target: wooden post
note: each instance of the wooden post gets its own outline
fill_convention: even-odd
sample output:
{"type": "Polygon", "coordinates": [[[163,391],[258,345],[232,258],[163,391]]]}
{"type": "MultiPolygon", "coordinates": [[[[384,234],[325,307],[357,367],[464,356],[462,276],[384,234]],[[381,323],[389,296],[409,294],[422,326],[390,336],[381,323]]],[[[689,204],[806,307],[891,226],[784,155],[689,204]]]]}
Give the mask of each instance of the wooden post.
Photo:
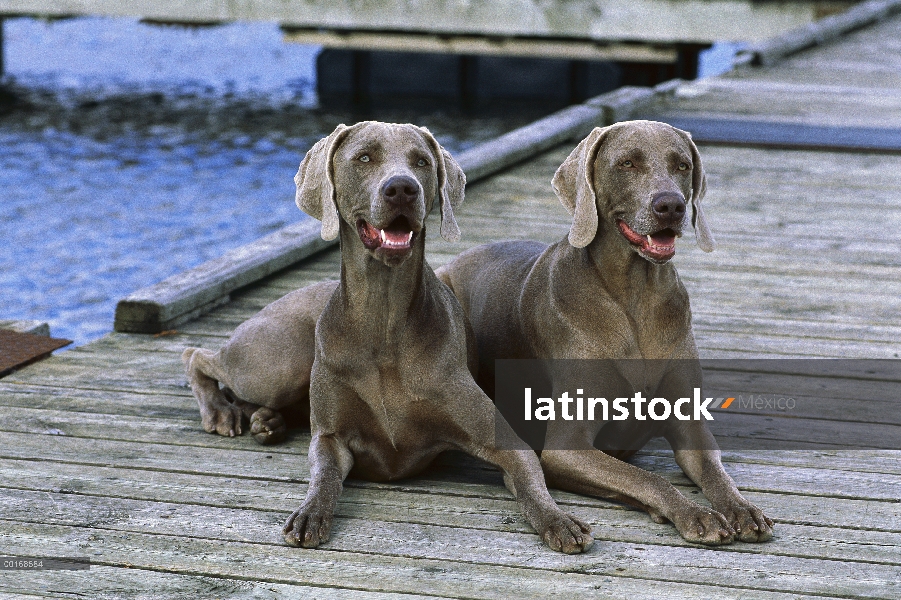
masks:
{"type": "Polygon", "coordinates": [[[589,96],[588,86],[589,84],[589,65],[588,61],[582,60],[571,60],[569,72],[570,77],[569,104],[578,104],[584,102],[589,96]]]}
{"type": "Polygon", "coordinates": [[[710,44],[680,44],[678,54],[679,58],[675,66],[675,72],[671,78],[678,78],[686,80],[692,80],[697,78],[700,52],[710,47],[710,44]]]}
{"type": "Polygon", "coordinates": [[[459,97],[461,110],[465,113],[473,112],[477,107],[478,103],[478,55],[459,55],[459,69],[458,73],[459,85],[459,97]]]}
{"type": "Polygon", "coordinates": [[[371,52],[363,50],[353,50],[352,55],[352,104],[355,108],[366,111],[370,108],[371,100],[371,70],[370,66],[371,58],[371,52]]]}

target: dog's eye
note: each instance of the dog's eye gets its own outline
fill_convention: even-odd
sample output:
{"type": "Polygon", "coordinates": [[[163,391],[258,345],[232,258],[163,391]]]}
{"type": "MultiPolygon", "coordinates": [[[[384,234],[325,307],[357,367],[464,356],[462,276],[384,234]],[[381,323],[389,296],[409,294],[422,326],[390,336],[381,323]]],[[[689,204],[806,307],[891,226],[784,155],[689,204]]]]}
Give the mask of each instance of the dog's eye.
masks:
{"type": "Polygon", "coordinates": [[[681,171],[685,171],[689,170],[690,166],[686,163],[682,162],[678,165],[678,169],[681,171]]]}
{"type": "Polygon", "coordinates": [[[630,168],[634,166],[634,163],[630,160],[626,160],[621,163],[623,167],[628,168],[630,168]]]}
{"type": "Polygon", "coordinates": [[[367,154],[362,154],[358,159],[360,162],[367,163],[371,160],[369,155],[367,154]]]}
{"type": "Polygon", "coordinates": [[[417,162],[416,165],[419,167],[423,167],[428,165],[430,163],[424,159],[420,158],[417,162]]]}

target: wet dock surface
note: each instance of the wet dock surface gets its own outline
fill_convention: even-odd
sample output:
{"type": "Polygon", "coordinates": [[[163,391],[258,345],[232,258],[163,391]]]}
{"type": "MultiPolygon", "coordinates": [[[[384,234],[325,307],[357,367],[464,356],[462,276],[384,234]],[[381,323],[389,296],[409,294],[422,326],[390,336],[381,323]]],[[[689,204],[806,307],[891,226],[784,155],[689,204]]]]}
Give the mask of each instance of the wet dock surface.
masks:
{"type": "MultiPolygon", "coordinates": [[[[178,357],[185,346],[218,347],[237,325],[286,292],[337,275],[338,249],[331,249],[232,295],[231,302],[165,336],[112,334],[0,380],[0,554],[89,557],[91,571],[2,572],[0,591],[28,596],[189,597],[489,598],[573,596],[627,598],[898,598],[901,593],[901,465],[898,452],[837,444],[818,450],[786,450],[789,441],[772,438],[774,450],[726,452],[723,461],[744,495],[777,521],[774,541],[712,549],[686,544],[670,525],[654,524],[646,515],[610,502],[554,491],[558,503],[594,526],[595,544],[584,556],[561,556],[546,549],[524,521],[496,471],[456,454],[445,456],[421,477],[389,484],[347,481],[331,541],[317,551],[289,548],[281,541],[280,526],[306,493],[308,433],[296,432],[285,444],[263,448],[247,437],[228,439],[204,433],[178,357]]],[[[705,358],[897,358],[901,348],[899,253],[901,246],[901,156],[894,153],[774,148],[739,141],[699,146],[709,182],[705,210],[720,247],[710,255],[698,250],[689,234],[679,242],[675,264],[690,294],[699,349],[705,358]]],[[[901,68],[901,16],[769,67],[743,71],[678,89],[673,98],[644,111],[645,117],[751,119],[820,126],[898,127],[893,114],[901,68]]],[[[462,243],[429,240],[429,263],[436,268],[467,247],[486,241],[519,238],[553,242],[567,234],[569,217],[550,191],[550,178],[574,145],[566,144],[470,187],[458,214],[462,243]]],[[[647,451],[634,462],[663,476],[692,498],[698,493],[665,451],[647,451]]],[[[857,415],[840,413],[824,417],[852,425],[857,415]]],[[[901,427],[896,417],[886,416],[883,425],[901,427]]]]}

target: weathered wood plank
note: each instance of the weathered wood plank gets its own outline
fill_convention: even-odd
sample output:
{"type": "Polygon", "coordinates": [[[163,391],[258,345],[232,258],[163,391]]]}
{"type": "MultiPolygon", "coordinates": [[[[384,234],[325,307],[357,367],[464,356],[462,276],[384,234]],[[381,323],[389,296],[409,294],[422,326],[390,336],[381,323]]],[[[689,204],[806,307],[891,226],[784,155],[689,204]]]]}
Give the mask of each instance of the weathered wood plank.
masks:
{"type": "Polygon", "coordinates": [[[899,350],[895,344],[857,343],[842,340],[828,339],[824,340],[796,338],[790,335],[782,336],[763,331],[746,334],[714,332],[710,333],[700,330],[695,332],[696,343],[701,351],[702,358],[782,358],[786,359],[799,358],[878,358],[885,359],[898,358],[899,350]],[[739,354],[723,354],[735,351],[739,354]],[[769,337],[761,337],[767,333],[769,337]]]}
{"type": "Polygon", "coordinates": [[[727,76],[753,80],[781,81],[804,84],[827,84],[851,86],[861,88],[898,89],[901,82],[897,66],[901,61],[896,51],[898,42],[898,16],[868,28],[853,33],[834,43],[822,46],[811,52],[803,52],[789,57],[774,68],[743,69],[727,76]]]}
{"type": "MultiPolygon", "coordinates": [[[[0,431],[0,449],[4,458],[53,460],[64,463],[150,469],[175,472],[287,481],[307,480],[309,473],[305,457],[306,445],[286,444],[280,447],[280,452],[264,452],[254,449],[240,449],[239,444],[254,444],[248,437],[239,438],[236,448],[217,448],[182,445],[154,444],[152,454],[147,452],[148,444],[139,442],[18,433],[0,431]]],[[[752,490],[892,502],[897,500],[901,476],[883,473],[834,471],[826,487],[816,479],[823,474],[822,467],[787,467],[736,462],[729,464],[728,470],[740,487],[752,490]]],[[[486,493],[507,493],[501,485],[500,472],[490,470],[468,470],[459,485],[486,493]],[[484,481],[494,481],[497,485],[489,485],[484,481]]],[[[691,484],[672,461],[644,456],[634,462],[649,467],[683,486],[691,484]]],[[[428,471],[410,482],[434,481],[438,472],[453,477],[453,469],[445,469],[439,464],[436,470],[428,471]]]]}
{"type": "Polygon", "coordinates": [[[0,384],[0,407],[20,407],[34,410],[47,409],[64,412],[126,415],[150,419],[193,421],[199,418],[198,406],[190,390],[185,389],[182,395],[169,395],[128,391],[104,390],[0,384]]]}
{"type": "Polygon", "coordinates": [[[159,572],[151,565],[145,570],[126,563],[123,567],[92,565],[89,571],[5,571],[0,579],[0,592],[4,599],[63,598],[75,599],[88,597],[100,600],[145,600],[151,598],[190,598],[194,599],[247,598],[296,598],[300,600],[315,600],[325,598],[340,600],[409,600],[438,598],[420,594],[399,594],[298,585],[283,583],[249,581],[246,576],[224,577],[216,575],[200,576],[159,572]]]}
{"type": "MultiPolygon", "coordinates": [[[[304,482],[253,481],[203,475],[18,460],[7,460],[0,468],[6,482],[4,488],[53,493],[58,504],[64,506],[69,495],[77,495],[272,511],[288,511],[305,496],[308,487],[304,482]]],[[[360,518],[360,510],[377,510],[380,520],[409,522],[506,531],[531,532],[512,497],[465,495],[452,484],[441,488],[394,489],[390,486],[352,482],[341,495],[338,512],[341,517],[360,518]]],[[[818,530],[821,540],[841,536],[843,531],[854,530],[891,534],[874,536],[870,541],[883,540],[888,546],[901,532],[898,518],[901,514],[898,502],[873,502],[824,496],[805,496],[803,503],[786,494],[744,491],[744,495],[776,519],[780,528],[778,553],[788,552],[795,536],[790,526],[783,535],[782,525],[800,526],[798,537],[818,530]]],[[[602,539],[661,544],[688,545],[667,525],[658,526],[646,514],[612,502],[553,490],[552,494],[559,504],[593,525],[602,539]]],[[[679,485],[681,491],[699,502],[706,502],[695,490],[679,485]]],[[[820,550],[794,548],[793,554],[814,557],[820,550]]],[[[862,539],[865,534],[856,533],[845,539],[862,539]]],[[[885,562],[896,564],[899,557],[895,555],[885,562]]],[[[833,558],[843,549],[830,549],[833,558]]],[[[774,546],[760,547],[770,553],[774,546]]]]}
{"type": "Polygon", "coordinates": [[[125,364],[113,365],[87,353],[77,354],[73,351],[51,359],[52,363],[39,370],[35,369],[26,369],[14,374],[10,379],[11,383],[46,385],[55,385],[61,387],[76,387],[84,389],[108,389],[125,391],[134,390],[150,390],[170,395],[179,395],[186,389],[187,384],[179,356],[175,354],[163,353],[148,353],[123,361],[125,364]]]}
{"type": "MultiPolygon", "coordinates": [[[[77,544],[98,563],[165,570],[170,572],[231,577],[246,577],[248,565],[252,565],[254,580],[390,592],[435,594],[451,598],[571,598],[574,593],[591,597],[600,589],[610,599],[679,599],[695,597],[747,598],[748,588],[720,584],[714,587],[689,583],[634,579],[625,575],[632,560],[643,552],[634,549],[614,560],[606,558],[584,569],[557,571],[530,567],[532,557],[566,563],[571,557],[554,555],[536,541],[524,550],[530,554],[520,558],[520,566],[490,565],[419,557],[424,554],[444,550],[443,542],[455,536],[453,528],[438,532],[438,538],[412,543],[409,538],[390,542],[407,548],[408,556],[397,557],[348,551],[310,550],[234,541],[226,545],[210,540],[109,531],[73,527],[9,523],[0,534],[0,549],[11,545],[29,551],[46,547],[77,544]]],[[[763,600],[790,598],[798,595],[756,589],[754,597],[763,600]]],[[[825,588],[822,576],[819,583],[800,576],[802,587],[825,588]]],[[[488,547],[498,558],[510,551],[502,546],[499,551],[488,547]]],[[[481,553],[491,543],[471,549],[481,553]]],[[[852,582],[855,588],[867,586],[866,582],[852,582]]]]}
{"type": "MultiPolygon", "coordinates": [[[[777,552],[760,553],[760,546],[737,544],[714,550],[686,544],[661,546],[655,542],[656,535],[640,535],[641,527],[635,528],[640,540],[609,539],[603,532],[594,544],[602,547],[580,556],[566,557],[535,549],[536,534],[527,530],[495,531],[487,538],[475,530],[463,527],[380,520],[380,511],[366,505],[357,505],[351,518],[337,519],[332,539],[322,548],[327,551],[364,552],[385,556],[411,557],[490,565],[516,566],[527,562],[532,569],[554,570],[607,576],[620,574],[635,578],[713,584],[726,580],[734,580],[740,569],[770,573],[755,589],[777,591],[799,585],[807,593],[833,593],[837,588],[848,594],[891,598],[901,556],[891,550],[898,542],[898,534],[845,531],[826,532],[808,527],[787,527],[788,533],[770,545],[778,547],[777,552]],[[599,551],[614,564],[604,566],[597,561],[599,551]],[[829,581],[818,585],[813,580],[829,571],[829,581]],[[835,559],[841,560],[844,568],[834,568],[835,559]],[[694,579],[687,576],[692,570],[699,574],[694,579]],[[743,556],[736,565],[735,552],[743,556]],[[626,572],[620,571],[624,563],[629,565],[626,572]]],[[[71,495],[62,506],[46,493],[3,490],[0,518],[44,525],[69,526],[147,534],[282,546],[280,526],[288,510],[276,512],[71,495]]]]}
{"type": "Polygon", "coordinates": [[[793,124],[898,127],[901,123],[901,96],[897,89],[849,86],[840,84],[801,84],[790,81],[776,81],[768,79],[748,79],[737,76],[704,79],[682,84],[671,97],[655,98],[654,104],[646,109],[648,115],[705,116],[727,117],[731,119],[750,119],[761,118],[793,124]],[[794,102],[783,102],[786,97],[792,97],[794,102]]]}
{"type": "Polygon", "coordinates": [[[162,282],[132,293],[116,305],[115,330],[142,333],[156,333],[173,327],[196,317],[228,299],[229,293],[305,258],[330,245],[319,236],[319,223],[312,220],[305,220],[273,233],[252,243],[230,251],[221,257],[169,278],[162,282]]]}
{"type": "MultiPolygon", "coordinates": [[[[0,412],[6,425],[0,429],[54,435],[77,435],[81,437],[151,442],[218,448],[238,448],[251,451],[300,453],[305,456],[309,433],[300,430],[291,435],[301,445],[298,450],[291,444],[262,447],[257,445],[246,436],[228,439],[202,432],[194,399],[188,391],[179,396],[165,396],[149,393],[119,392],[108,390],[80,390],[0,384],[0,412]]],[[[840,419],[842,409],[864,422],[881,422],[897,424],[893,400],[880,400],[881,382],[846,382],[845,387],[830,381],[837,388],[823,394],[823,399],[811,409],[811,417],[836,420],[834,426],[842,431],[845,426],[840,419]],[[842,399],[857,389],[856,397],[874,403],[864,414],[849,413],[850,408],[842,399]]],[[[709,373],[707,393],[727,395],[756,377],[751,373],[724,373],[713,371],[709,373]]],[[[901,474],[901,466],[893,470],[885,460],[875,463],[832,458],[830,468],[896,473],[901,474]]],[[[775,427],[767,415],[782,415],[782,411],[764,409],[751,413],[764,420],[764,427],[775,427]]],[[[775,436],[772,447],[788,449],[800,445],[788,443],[792,438],[784,434],[775,436]]],[[[769,375],[773,382],[772,393],[776,393],[782,382],[791,387],[792,378],[769,375]]],[[[741,422],[723,428],[722,433],[741,434],[746,426],[741,422]]],[[[820,459],[805,464],[794,460],[783,464],[769,459],[768,464],[816,466],[820,459]]],[[[860,425],[852,424],[845,435],[866,433],[853,429],[860,425]]],[[[736,455],[731,461],[744,461],[743,455],[736,455]]],[[[736,406],[736,414],[749,413],[736,406]]],[[[761,389],[761,393],[770,393],[768,389],[761,389]]],[[[802,404],[806,401],[799,397],[798,402],[802,404]]]]}
{"type": "MultiPolygon", "coordinates": [[[[749,394],[797,398],[797,406],[792,409],[794,416],[838,421],[855,420],[873,423],[901,424],[901,415],[894,414],[899,373],[895,367],[876,371],[881,363],[874,361],[861,361],[859,370],[850,362],[822,361],[822,372],[815,372],[810,361],[717,361],[705,364],[704,392],[713,396],[749,394]]],[[[150,390],[120,391],[113,390],[71,389],[0,382],[0,406],[80,412],[129,415],[170,419],[192,419],[197,416],[194,398],[188,388],[178,395],[164,395],[150,390]]],[[[782,414],[785,410],[779,411],[764,409],[755,414],[782,414]]],[[[741,413],[740,403],[730,409],[741,413]]]]}
{"type": "MultiPolygon", "coordinates": [[[[732,409],[715,412],[715,422],[711,423],[711,430],[724,448],[750,448],[771,449],[794,448],[901,449],[901,427],[892,416],[884,419],[881,415],[893,411],[896,402],[856,402],[850,397],[833,399],[798,396],[794,399],[797,409],[789,411],[742,409],[740,399],[732,409]],[[845,420],[840,420],[843,409],[845,420]]],[[[176,417],[151,416],[102,412],[96,407],[87,412],[16,406],[4,401],[0,409],[0,430],[47,435],[221,448],[233,447],[230,438],[204,433],[197,414],[176,417]]],[[[736,388],[711,386],[705,393],[715,396],[734,394],[736,388]]],[[[182,407],[187,403],[179,400],[178,404],[182,407]]]]}

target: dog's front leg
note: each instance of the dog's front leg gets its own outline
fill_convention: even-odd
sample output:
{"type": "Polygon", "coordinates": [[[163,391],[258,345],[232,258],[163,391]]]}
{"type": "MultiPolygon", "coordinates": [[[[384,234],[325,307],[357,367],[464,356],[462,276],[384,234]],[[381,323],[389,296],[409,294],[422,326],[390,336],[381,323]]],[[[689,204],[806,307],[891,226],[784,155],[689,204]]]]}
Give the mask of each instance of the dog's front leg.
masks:
{"type": "Polygon", "coordinates": [[[333,436],[322,436],[317,433],[313,436],[309,450],[309,457],[311,476],[308,491],[303,503],[288,519],[283,529],[284,538],[287,544],[297,547],[313,548],[328,541],[330,534],[336,504],[342,490],[342,484],[353,464],[353,457],[348,447],[344,443],[333,436]]]}
{"type": "Polygon", "coordinates": [[[447,415],[455,422],[453,430],[468,432],[465,440],[450,440],[463,450],[494,465],[504,472],[504,482],[515,498],[526,518],[541,538],[551,549],[568,554],[576,554],[587,551],[594,542],[589,525],[562,511],[548,492],[537,454],[519,438],[485,393],[472,380],[460,386],[455,403],[458,409],[447,415]]]}
{"type": "Polygon", "coordinates": [[[504,471],[504,482],[514,495],[525,517],[551,549],[568,554],[575,554],[587,551],[593,543],[590,526],[582,521],[560,509],[548,492],[537,456],[531,449],[523,450],[503,450],[495,448],[485,448],[482,457],[504,471]]]}
{"type": "Polygon", "coordinates": [[[732,543],[734,534],[724,516],[716,511],[692,502],[662,477],[608,455],[586,444],[582,449],[573,444],[572,449],[545,449],[540,458],[549,486],[578,493],[619,501],[647,511],[657,523],[662,523],[668,520],[672,522],[684,539],[691,542],[712,545],[732,543]]]}
{"type": "Polygon", "coordinates": [[[736,533],[736,538],[745,542],[761,542],[772,539],[774,522],[758,508],[743,498],[732,479],[726,472],[721,461],[721,453],[713,436],[705,424],[699,421],[683,421],[671,427],[666,436],[673,449],[676,462],[687,476],[699,486],[715,510],[724,515],[736,533]]]}
{"type": "MultiPolygon", "coordinates": [[[[735,532],[735,539],[746,542],[763,542],[772,538],[773,521],[764,515],[761,510],[743,498],[732,479],[726,472],[722,464],[719,446],[705,422],[700,420],[680,420],[672,418],[666,422],[665,437],[673,449],[675,460],[687,477],[699,486],[714,510],[723,515],[735,532]]],[[[670,371],[665,377],[658,392],[668,398],[690,397],[689,390],[701,387],[702,375],[699,362],[693,360],[679,362],[679,368],[670,371]]]]}

